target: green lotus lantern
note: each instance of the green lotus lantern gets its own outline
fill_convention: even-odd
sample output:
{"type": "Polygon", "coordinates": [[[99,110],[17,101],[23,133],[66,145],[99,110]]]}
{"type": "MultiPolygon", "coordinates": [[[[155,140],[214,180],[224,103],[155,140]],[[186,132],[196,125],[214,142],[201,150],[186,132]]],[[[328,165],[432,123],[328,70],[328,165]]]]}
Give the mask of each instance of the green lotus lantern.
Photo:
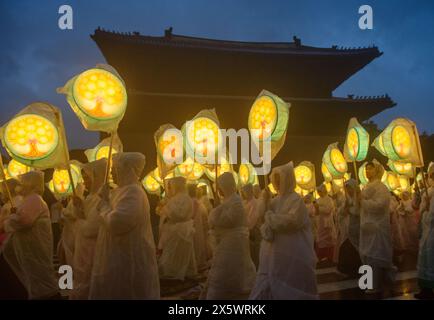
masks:
{"type": "Polygon", "coordinates": [[[315,174],[315,168],[313,164],[308,161],[304,161],[294,168],[294,172],[296,180],[297,185],[301,188],[305,190],[310,190],[315,189],[316,185],[315,174]]]}
{"type": "Polygon", "coordinates": [[[383,143],[386,154],[389,159],[395,161],[410,162],[416,167],[423,167],[423,158],[420,146],[418,131],[415,124],[410,120],[403,118],[399,118],[392,121],[383,132],[383,143]]]}
{"type": "Polygon", "coordinates": [[[388,163],[387,164],[392,171],[399,175],[404,175],[408,177],[413,177],[414,175],[414,169],[412,163],[408,162],[393,161],[389,159],[388,163]]]}
{"type": "Polygon", "coordinates": [[[68,81],[63,88],[58,88],[58,92],[66,95],[67,101],[83,125],[88,130],[110,132],[115,132],[125,113],[127,105],[127,93],[124,82],[120,76],[112,66],[100,64],[94,68],[86,70],[68,81]]]}
{"type": "Polygon", "coordinates": [[[333,178],[334,179],[338,179],[342,178],[347,171],[348,170],[347,163],[341,151],[337,148],[337,142],[329,145],[324,154],[322,160],[328,170],[333,178]]]}
{"type": "Polygon", "coordinates": [[[254,102],[251,108],[248,119],[248,127],[253,140],[257,146],[262,157],[263,146],[262,145],[264,141],[270,141],[271,145],[271,161],[282,147],[285,141],[287,128],[289,117],[289,111],[290,105],[274,94],[266,90],[262,90],[254,102]]]}
{"type": "Polygon", "coordinates": [[[393,172],[385,171],[384,175],[383,173],[382,181],[387,187],[390,191],[393,191],[399,188],[400,186],[399,180],[397,175],[393,172]]]}
{"type": "Polygon", "coordinates": [[[356,118],[351,118],[348,126],[344,148],[344,154],[345,158],[348,162],[361,161],[365,160],[368,152],[369,144],[369,134],[359,123],[356,118]]]}
{"type": "Polygon", "coordinates": [[[384,142],[383,133],[381,133],[381,134],[377,136],[372,144],[382,155],[387,157],[387,155],[386,151],[384,147],[384,142]]]}
{"type": "Polygon", "coordinates": [[[239,182],[242,186],[251,183],[249,184],[254,184],[255,180],[255,176],[257,178],[256,170],[254,168],[250,163],[244,163],[240,165],[238,174],[239,182]]]}
{"type": "Polygon", "coordinates": [[[161,186],[159,182],[153,177],[153,172],[149,172],[142,181],[142,183],[145,189],[149,194],[160,195],[161,191],[161,186]]]}
{"type": "Polygon", "coordinates": [[[369,183],[369,181],[366,175],[366,168],[367,162],[366,162],[361,166],[360,167],[358,171],[358,176],[362,185],[365,185],[369,183]]]}

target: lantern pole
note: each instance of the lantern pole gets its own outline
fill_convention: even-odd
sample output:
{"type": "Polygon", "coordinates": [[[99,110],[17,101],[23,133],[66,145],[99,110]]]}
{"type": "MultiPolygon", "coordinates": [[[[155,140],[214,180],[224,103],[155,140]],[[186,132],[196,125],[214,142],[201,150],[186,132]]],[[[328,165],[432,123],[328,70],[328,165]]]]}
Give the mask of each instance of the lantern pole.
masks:
{"type": "Polygon", "coordinates": [[[11,204],[11,208],[14,208],[15,206],[10,190],[6,180],[6,175],[5,177],[3,163],[0,158],[0,166],[1,174],[6,191],[8,197],[11,204]]]}
{"type": "Polygon", "coordinates": [[[54,112],[58,121],[62,136],[62,138],[64,146],[64,155],[66,160],[67,158],[67,164],[66,162],[68,174],[70,181],[72,187],[73,195],[76,196],[76,190],[74,184],[73,178],[72,177],[71,166],[69,162],[69,156],[68,145],[66,139],[66,134],[65,130],[62,116],[59,110],[53,108],[53,112],[54,112]]]}
{"type": "Polygon", "coordinates": [[[110,135],[110,140],[109,151],[108,156],[106,169],[104,181],[105,185],[108,181],[109,175],[110,173],[111,161],[113,146],[115,132],[111,132],[110,135]]]}
{"type": "MultiPolygon", "coordinates": [[[[417,147],[417,151],[419,158],[421,161],[422,165],[420,168],[422,176],[422,180],[424,184],[425,188],[425,192],[427,197],[427,199],[429,199],[428,188],[424,173],[423,156],[420,147],[420,143],[418,143],[416,147],[417,147]]],[[[419,139],[419,135],[418,137],[417,132],[415,125],[412,125],[412,129],[414,137],[418,139],[419,139]]],[[[416,174],[415,174],[416,184],[417,182],[417,178],[416,174]]],[[[415,173],[416,173],[416,167],[415,168],[415,173]]]]}
{"type": "Polygon", "coordinates": [[[356,162],[354,159],[353,164],[353,165],[356,181],[358,184],[359,182],[357,168],[356,162]]]}

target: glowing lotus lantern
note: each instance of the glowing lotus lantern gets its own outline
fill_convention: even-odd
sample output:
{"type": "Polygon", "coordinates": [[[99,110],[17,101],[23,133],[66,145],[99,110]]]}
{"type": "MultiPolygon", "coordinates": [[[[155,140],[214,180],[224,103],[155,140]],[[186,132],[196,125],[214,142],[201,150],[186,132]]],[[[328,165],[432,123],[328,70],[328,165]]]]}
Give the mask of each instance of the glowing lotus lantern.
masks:
{"type": "Polygon", "coordinates": [[[206,175],[211,181],[215,181],[216,174],[215,169],[217,167],[217,177],[226,172],[232,172],[232,166],[228,160],[224,157],[221,157],[217,166],[207,166],[205,169],[205,173],[206,175]]]}
{"type": "Polygon", "coordinates": [[[301,187],[302,189],[309,190],[314,189],[316,185],[315,176],[315,168],[313,164],[307,161],[302,161],[298,166],[294,168],[294,172],[296,180],[297,185],[301,187]]]}
{"type": "Polygon", "coordinates": [[[392,121],[383,132],[383,141],[386,154],[388,158],[394,161],[408,162],[412,163],[414,167],[423,167],[423,158],[420,146],[418,131],[415,124],[410,120],[402,118],[399,118],[392,121]]]}
{"type": "Polygon", "coordinates": [[[117,128],[125,113],[127,105],[127,94],[124,82],[115,69],[107,65],[97,65],[95,68],[89,69],[70,79],[63,88],[59,88],[58,92],[66,95],[67,100],[71,107],[87,130],[95,131],[114,132],[117,128]]]}
{"type": "Polygon", "coordinates": [[[190,157],[201,164],[215,164],[216,160],[216,155],[222,144],[222,139],[219,127],[219,122],[214,109],[210,110],[201,110],[192,120],[187,122],[182,129],[184,135],[186,152],[188,157],[190,157]]]}
{"type": "Polygon", "coordinates": [[[257,176],[255,168],[249,163],[244,163],[239,166],[239,167],[238,177],[239,183],[243,186],[247,184],[254,184],[255,180],[255,176],[257,179],[257,176]]]}
{"type": "Polygon", "coordinates": [[[389,160],[387,164],[392,171],[400,175],[404,175],[409,177],[413,177],[414,173],[413,167],[412,163],[408,162],[404,162],[396,161],[389,160]]]}
{"type": "MultiPolygon", "coordinates": [[[[105,138],[96,146],[94,148],[88,149],[84,152],[89,162],[92,162],[103,158],[107,159],[109,154],[110,144],[110,138],[105,138]]],[[[123,146],[121,141],[117,135],[116,133],[113,138],[112,151],[112,155],[122,151],[123,150],[123,146]]]]}
{"type": "Polygon", "coordinates": [[[6,168],[7,177],[10,178],[17,178],[18,176],[28,172],[32,170],[32,168],[25,165],[19,162],[14,159],[12,159],[8,164],[6,168]]]}
{"type": "Polygon", "coordinates": [[[61,114],[57,108],[47,103],[36,102],[26,107],[2,127],[0,135],[4,146],[12,158],[25,165],[41,169],[49,168],[64,165],[68,162],[69,158],[61,114]]]}
{"type": "Polygon", "coordinates": [[[393,191],[399,188],[400,186],[399,180],[397,175],[394,173],[385,171],[385,174],[383,174],[382,182],[385,184],[390,191],[393,191]]]}
{"type": "Polygon", "coordinates": [[[187,176],[187,180],[191,181],[195,181],[201,178],[203,175],[205,171],[205,168],[200,164],[196,162],[193,164],[193,168],[189,175],[187,176]]]}
{"type": "Polygon", "coordinates": [[[321,166],[321,171],[323,175],[325,181],[331,181],[333,178],[331,174],[327,168],[327,167],[323,162],[321,166]]]}
{"type": "MultiPolygon", "coordinates": [[[[72,195],[73,189],[68,170],[62,169],[55,169],[53,173],[52,182],[52,187],[54,193],[62,197],[66,197],[67,196],[72,195]]],[[[71,164],[71,172],[72,178],[75,188],[82,179],[81,176],[81,171],[80,167],[76,164],[71,164]]]]}
{"type": "Polygon", "coordinates": [[[369,144],[369,135],[367,131],[360,125],[356,118],[351,118],[349,122],[344,149],[344,153],[345,159],[349,162],[361,161],[365,160],[368,152],[369,144]]]}
{"type": "Polygon", "coordinates": [[[157,151],[157,164],[161,171],[163,176],[165,176],[167,172],[174,169],[176,165],[183,162],[184,152],[183,137],[181,131],[177,129],[177,128],[170,124],[166,124],[161,126],[160,126],[154,135],[154,140],[157,151]]]}
{"type": "Polygon", "coordinates": [[[194,160],[191,158],[187,158],[184,162],[178,165],[175,169],[175,173],[178,177],[179,176],[187,177],[192,173],[194,165],[194,160]]]}
{"type": "Polygon", "coordinates": [[[339,190],[343,188],[345,183],[345,182],[351,179],[351,175],[347,173],[345,173],[344,177],[340,179],[333,179],[332,182],[332,186],[336,188],[335,189],[339,190]]]}
{"type": "Polygon", "coordinates": [[[272,183],[269,183],[268,186],[268,188],[273,195],[276,195],[277,193],[277,192],[272,183]]]}
{"type": "Polygon", "coordinates": [[[337,142],[333,144],[329,145],[323,156],[323,162],[330,173],[334,179],[338,179],[342,178],[347,171],[348,167],[347,168],[347,163],[343,155],[337,146],[337,142]]]}
{"type": "Polygon", "coordinates": [[[158,167],[156,168],[151,172],[151,176],[161,185],[163,185],[163,179],[161,177],[160,172],[158,167]]]}
{"type": "Polygon", "coordinates": [[[142,179],[142,183],[146,191],[150,194],[154,194],[159,195],[161,191],[161,186],[158,181],[154,178],[152,172],[148,174],[147,174],[143,180],[142,179]]]}
{"type": "Polygon", "coordinates": [[[376,137],[376,138],[372,144],[383,156],[387,156],[387,155],[386,151],[384,147],[384,143],[383,134],[381,133],[380,135],[376,137]]]}
{"type": "Polygon", "coordinates": [[[286,134],[289,117],[289,112],[290,104],[285,102],[279,97],[270,92],[263,90],[256,99],[251,108],[248,119],[248,127],[254,142],[255,142],[261,155],[263,150],[262,146],[263,142],[269,140],[271,143],[271,161],[282,147],[285,141],[286,134]]]}
{"type": "Polygon", "coordinates": [[[366,162],[359,168],[358,172],[358,176],[362,185],[365,185],[369,183],[369,181],[366,175],[366,168],[367,162],[366,162]]]}
{"type": "Polygon", "coordinates": [[[400,188],[401,192],[408,191],[410,190],[410,182],[408,177],[403,175],[399,175],[401,176],[398,176],[400,188]]]}

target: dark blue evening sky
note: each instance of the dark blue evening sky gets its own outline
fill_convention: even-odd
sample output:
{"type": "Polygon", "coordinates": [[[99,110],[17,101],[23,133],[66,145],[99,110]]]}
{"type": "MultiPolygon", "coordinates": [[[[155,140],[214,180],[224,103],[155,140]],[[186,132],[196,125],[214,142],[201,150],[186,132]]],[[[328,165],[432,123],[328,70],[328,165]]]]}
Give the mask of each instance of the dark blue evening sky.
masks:
{"type": "Polygon", "coordinates": [[[162,35],[165,28],[172,26],[177,34],[224,39],[252,41],[292,41],[293,34],[300,37],[303,44],[328,47],[334,44],[347,47],[377,45],[384,54],[347,81],[333,93],[337,96],[345,96],[351,93],[358,95],[377,95],[388,93],[398,105],[394,109],[385,111],[373,119],[382,126],[397,116],[408,117],[416,122],[420,131],[434,132],[434,1],[357,1],[353,0],[327,1],[304,0],[300,1],[238,1],[232,0],[206,1],[202,0],[176,1],[107,1],[53,1],[12,1],[1,0],[0,7],[1,49],[0,54],[0,120],[1,124],[20,109],[35,100],[50,102],[60,107],[64,114],[70,147],[92,147],[97,141],[97,135],[85,131],[63,98],[54,91],[73,75],[104,60],[103,56],[89,36],[96,27],[126,32],[135,31],[148,35],[162,35]],[[70,4],[74,11],[74,29],[63,31],[58,28],[58,9],[61,4],[70,4]],[[374,29],[363,31],[358,28],[358,7],[364,4],[372,5],[374,13],[374,29]]]}

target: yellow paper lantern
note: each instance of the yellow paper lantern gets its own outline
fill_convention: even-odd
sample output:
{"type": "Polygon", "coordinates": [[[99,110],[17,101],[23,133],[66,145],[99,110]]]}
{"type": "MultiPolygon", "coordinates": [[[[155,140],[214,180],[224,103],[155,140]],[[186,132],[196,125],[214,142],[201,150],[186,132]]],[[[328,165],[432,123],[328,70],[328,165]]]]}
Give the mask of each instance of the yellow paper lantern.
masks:
{"type": "Polygon", "coordinates": [[[204,173],[205,169],[204,168],[201,164],[197,163],[194,163],[193,166],[192,170],[188,176],[186,180],[195,181],[201,178],[204,173]]]}
{"type": "Polygon", "coordinates": [[[252,107],[249,115],[248,124],[250,129],[256,129],[254,133],[259,140],[264,140],[270,137],[273,132],[275,126],[277,122],[277,109],[276,104],[272,98],[267,95],[263,95],[256,100],[252,107]]]}
{"type": "MultiPolygon", "coordinates": [[[[72,194],[72,186],[68,170],[64,169],[55,169],[53,173],[53,177],[52,179],[54,192],[60,195],[67,195],[72,194]]],[[[74,185],[75,187],[79,181],[80,183],[81,174],[80,169],[77,165],[71,164],[71,173],[74,185]]]]}
{"type": "Polygon", "coordinates": [[[117,118],[122,115],[125,111],[127,103],[127,95],[125,87],[122,81],[114,74],[103,69],[95,68],[83,72],[75,79],[73,87],[73,96],[78,107],[89,117],[100,120],[107,120],[117,118]]]}
{"type": "Polygon", "coordinates": [[[19,162],[14,159],[12,159],[7,166],[6,171],[8,179],[9,178],[17,178],[18,176],[28,172],[32,170],[32,168],[23,164],[19,162]]]}
{"type": "Polygon", "coordinates": [[[157,180],[152,176],[152,171],[150,174],[146,175],[142,182],[143,185],[146,191],[151,194],[159,194],[161,189],[161,187],[157,180]]]}
{"type": "Polygon", "coordinates": [[[26,162],[42,159],[48,157],[56,148],[58,144],[59,134],[56,126],[44,117],[34,114],[24,114],[14,118],[9,122],[4,130],[4,141],[8,150],[18,158],[22,159],[26,162]]]}
{"type": "Polygon", "coordinates": [[[321,171],[323,175],[325,181],[331,181],[333,178],[328,169],[327,168],[327,167],[323,162],[321,166],[321,171]]]}
{"type": "Polygon", "coordinates": [[[209,118],[205,117],[198,117],[190,121],[190,125],[186,127],[187,144],[188,154],[193,154],[200,158],[207,158],[208,156],[216,153],[221,142],[221,133],[220,135],[218,124],[209,118]]]}
{"type": "Polygon", "coordinates": [[[340,178],[348,171],[347,163],[341,151],[337,148],[337,143],[332,143],[334,144],[329,145],[323,156],[323,162],[334,179],[340,178]]]}

